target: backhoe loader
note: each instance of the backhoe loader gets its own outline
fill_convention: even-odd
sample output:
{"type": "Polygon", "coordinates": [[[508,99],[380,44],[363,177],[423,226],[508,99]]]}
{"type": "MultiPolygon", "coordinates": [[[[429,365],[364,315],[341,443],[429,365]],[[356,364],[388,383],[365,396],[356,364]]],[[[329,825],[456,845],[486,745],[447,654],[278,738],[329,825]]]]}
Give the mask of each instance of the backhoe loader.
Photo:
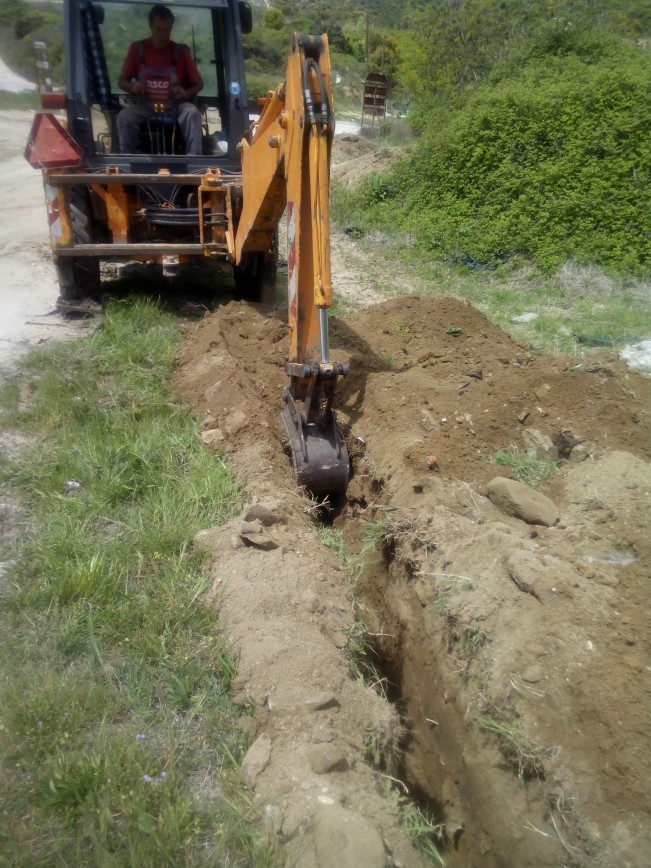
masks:
{"type": "Polygon", "coordinates": [[[329,226],[329,173],[334,121],[327,36],[293,36],[284,83],[252,106],[247,96],[242,35],[251,31],[252,17],[249,5],[238,0],[176,0],[168,5],[176,15],[174,39],[190,44],[205,87],[194,100],[202,113],[203,153],[187,155],[178,129],[165,117],[144,123],[136,153],[119,153],[117,119],[132,98],[114,88],[128,42],[146,26],[147,5],[138,0],[106,0],[101,6],[88,0],[63,0],[66,94],[41,93],[42,112],[36,115],[25,154],[30,163],[42,170],[52,249],[62,297],[69,300],[98,292],[100,261],[153,261],[168,269],[200,258],[230,262],[239,291],[253,301],[274,303],[277,229],[284,212],[287,216],[289,353],[286,368],[289,378],[281,414],[298,482],[316,496],[344,493],[349,479],[349,457],[332,408],[337,380],[347,373],[346,365],[330,360],[327,311],[332,302],[329,226]]]}

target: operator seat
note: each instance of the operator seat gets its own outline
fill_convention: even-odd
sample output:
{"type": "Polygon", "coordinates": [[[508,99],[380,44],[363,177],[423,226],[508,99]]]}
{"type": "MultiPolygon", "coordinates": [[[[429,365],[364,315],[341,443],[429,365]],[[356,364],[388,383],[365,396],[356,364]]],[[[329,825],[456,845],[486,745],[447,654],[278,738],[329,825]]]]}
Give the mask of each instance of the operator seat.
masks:
{"type": "Polygon", "coordinates": [[[186,144],[179,126],[174,117],[162,115],[154,117],[141,124],[138,148],[140,153],[156,155],[172,155],[177,154],[184,155],[186,151],[186,144]]]}

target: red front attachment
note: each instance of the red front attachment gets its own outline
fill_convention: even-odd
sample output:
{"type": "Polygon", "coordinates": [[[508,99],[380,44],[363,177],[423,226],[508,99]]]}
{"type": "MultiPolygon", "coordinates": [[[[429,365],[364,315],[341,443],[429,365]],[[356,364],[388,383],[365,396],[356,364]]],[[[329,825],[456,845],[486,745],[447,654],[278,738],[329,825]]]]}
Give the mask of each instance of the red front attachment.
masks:
{"type": "Polygon", "coordinates": [[[48,169],[76,166],[80,164],[83,151],[79,146],[52,114],[48,113],[40,113],[35,116],[30,133],[24,155],[28,162],[35,168],[48,169]]]}

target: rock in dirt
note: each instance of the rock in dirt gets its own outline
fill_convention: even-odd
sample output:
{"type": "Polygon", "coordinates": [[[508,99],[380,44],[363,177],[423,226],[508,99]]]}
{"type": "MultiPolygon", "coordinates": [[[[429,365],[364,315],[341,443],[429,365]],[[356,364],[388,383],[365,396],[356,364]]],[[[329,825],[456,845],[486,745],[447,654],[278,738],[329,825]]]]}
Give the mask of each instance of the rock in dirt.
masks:
{"type": "Polygon", "coordinates": [[[507,562],[507,569],[510,577],[519,589],[532,595],[542,602],[545,594],[555,594],[571,598],[578,577],[575,571],[565,562],[561,559],[546,556],[542,557],[537,553],[521,549],[517,549],[509,555],[507,562]]]}
{"type": "Polygon", "coordinates": [[[308,759],[312,772],[316,774],[325,774],[336,771],[344,771],[348,770],[349,766],[348,762],[342,750],[338,745],[330,743],[319,743],[311,747],[308,751],[308,759]]]}
{"type": "Polygon", "coordinates": [[[218,427],[213,429],[208,429],[201,432],[201,440],[208,446],[212,446],[217,447],[224,439],[224,434],[218,427]]]}
{"type": "Polygon", "coordinates": [[[552,439],[557,449],[559,459],[568,459],[570,456],[574,448],[582,442],[582,441],[576,438],[571,431],[561,431],[552,439]]]}
{"type": "Polygon", "coordinates": [[[520,590],[533,596],[541,602],[541,598],[543,578],[544,574],[541,572],[540,565],[537,558],[529,552],[517,550],[512,552],[507,562],[507,569],[510,577],[515,584],[520,590]]]}
{"type": "Polygon", "coordinates": [[[223,423],[223,429],[226,435],[232,436],[238,433],[249,424],[249,418],[245,412],[236,408],[227,416],[223,423]]]}
{"type": "Polygon", "coordinates": [[[315,844],[319,868],[384,868],[386,860],[383,843],[377,831],[361,815],[337,806],[322,806],[317,809],[313,819],[315,844]]]}
{"type": "Polygon", "coordinates": [[[421,411],[420,420],[420,424],[424,431],[429,432],[439,431],[440,426],[438,422],[430,411],[424,408],[421,411]]]}
{"type": "MultiPolygon", "coordinates": [[[[265,532],[267,528],[275,524],[284,524],[285,520],[276,510],[268,508],[260,504],[253,504],[246,509],[237,527],[237,532],[230,537],[231,548],[237,549],[247,546],[264,551],[272,551],[278,548],[280,544],[271,536],[265,532]]],[[[210,530],[200,532],[195,539],[196,543],[209,546],[213,545],[215,535],[222,533],[218,527],[210,530]]]]}
{"type": "Polygon", "coordinates": [[[271,738],[265,733],[262,733],[251,746],[247,752],[241,765],[240,772],[241,779],[250,789],[254,790],[257,779],[270,762],[272,746],[271,738]]]}
{"type": "Polygon", "coordinates": [[[324,693],[305,700],[302,707],[307,711],[320,711],[340,707],[340,703],[336,696],[329,693],[324,693]]]}
{"type": "Polygon", "coordinates": [[[240,526],[240,534],[244,536],[248,536],[254,534],[261,534],[263,526],[259,520],[250,520],[244,519],[240,526]]]}
{"type": "Polygon", "coordinates": [[[278,703],[271,698],[268,702],[269,711],[278,716],[293,716],[303,713],[312,713],[332,709],[337,709],[341,706],[339,701],[332,693],[324,693],[309,698],[299,703],[278,703]]]}
{"type": "Polygon", "coordinates": [[[243,517],[243,522],[258,522],[263,526],[268,527],[278,523],[285,524],[285,519],[275,510],[269,508],[261,504],[253,504],[247,508],[243,517]]]}
{"type": "Polygon", "coordinates": [[[573,448],[569,457],[567,460],[573,464],[578,464],[593,456],[592,455],[591,451],[584,443],[579,443],[573,448]]]}
{"type": "Polygon", "coordinates": [[[540,682],[545,675],[541,666],[535,664],[530,666],[523,672],[522,677],[524,681],[533,684],[540,682]]]}
{"type": "Polygon", "coordinates": [[[252,717],[247,715],[240,718],[238,722],[239,728],[249,740],[254,739],[258,731],[258,722],[252,717]]]}
{"type": "Polygon", "coordinates": [[[496,477],[488,483],[487,492],[490,499],[502,512],[520,519],[530,524],[539,524],[551,527],[556,524],[560,516],[557,506],[546,496],[517,481],[500,477],[496,477]]]}
{"type": "Polygon", "coordinates": [[[547,458],[555,454],[556,450],[552,439],[546,434],[535,428],[527,428],[521,432],[527,454],[532,454],[539,458],[547,458]]]}
{"type": "Polygon", "coordinates": [[[263,823],[268,832],[273,835],[278,835],[281,829],[284,817],[284,814],[280,806],[270,804],[265,806],[263,817],[263,823]]]}
{"type": "Polygon", "coordinates": [[[252,547],[262,551],[272,551],[279,548],[279,543],[269,536],[261,532],[257,529],[247,530],[242,526],[239,536],[246,546],[252,547]]]}

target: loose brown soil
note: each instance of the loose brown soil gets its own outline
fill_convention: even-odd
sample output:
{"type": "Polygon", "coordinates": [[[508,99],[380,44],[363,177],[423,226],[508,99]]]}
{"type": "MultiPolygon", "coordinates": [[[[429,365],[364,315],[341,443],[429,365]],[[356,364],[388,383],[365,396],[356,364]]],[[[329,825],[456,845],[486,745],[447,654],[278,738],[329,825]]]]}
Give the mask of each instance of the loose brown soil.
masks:
{"type": "Polygon", "coordinates": [[[251,497],[268,506],[279,522],[247,536],[238,523],[202,536],[214,549],[215,600],[225,616],[240,663],[239,688],[253,719],[244,725],[265,737],[267,765],[250,779],[259,803],[278,819],[275,825],[296,865],[322,864],[316,830],[324,804],[339,803],[372,823],[395,865],[419,865],[424,861],[401,832],[387,775],[402,778],[412,797],[438,811],[445,830],[448,865],[647,865],[651,860],[648,711],[651,674],[647,607],[651,558],[649,535],[651,492],[651,381],[629,372],[614,355],[600,354],[583,359],[544,356],[515,342],[462,300],[401,298],[331,321],[333,355],[352,369],[338,390],[339,416],[353,455],[354,477],[333,521],[353,552],[359,552],[369,528],[381,526],[383,542],[365,561],[353,590],[333,553],[319,542],[313,505],[296,492],[279,422],[288,332],[280,312],[234,302],[189,327],[178,359],[177,386],[203,418],[202,437],[241,473],[251,497]],[[523,449],[533,429],[554,439],[563,430],[580,442],[543,490],[560,508],[561,519],[554,527],[534,526],[500,512],[485,495],[489,479],[510,474],[489,461],[497,450],[523,449]],[[347,653],[356,618],[364,622],[393,706],[350,676],[347,653]],[[341,750],[344,770],[316,774],[312,748],[324,742],[341,750]],[[313,711],[315,697],[331,707],[313,711]]]}

